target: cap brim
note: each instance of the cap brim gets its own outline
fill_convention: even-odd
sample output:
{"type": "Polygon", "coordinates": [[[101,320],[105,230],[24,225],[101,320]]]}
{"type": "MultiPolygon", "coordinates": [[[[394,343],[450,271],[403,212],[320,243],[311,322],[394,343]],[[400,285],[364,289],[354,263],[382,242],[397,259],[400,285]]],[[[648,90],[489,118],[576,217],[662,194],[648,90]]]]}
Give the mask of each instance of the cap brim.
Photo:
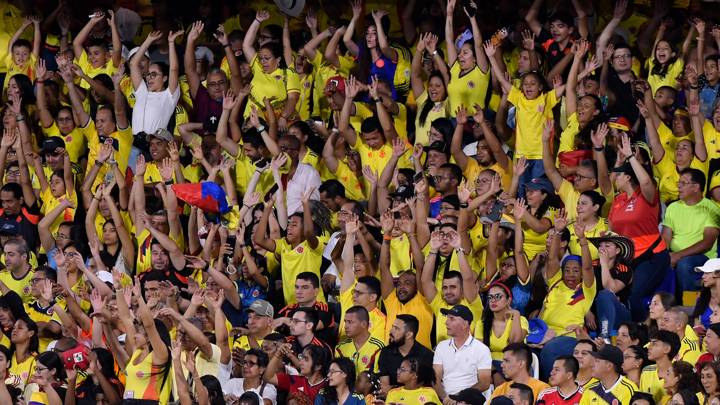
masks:
{"type": "MultiPolygon", "coordinates": [[[[720,269],[714,269],[709,267],[703,266],[699,266],[701,267],[695,267],[694,270],[697,273],[712,273],[720,271],[720,269]]],[[[1,231],[0,234],[2,234],[1,231]]]]}
{"type": "Polygon", "coordinates": [[[441,314],[446,315],[448,315],[451,311],[451,309],[441,308],[443,309],[440,309],[441,314]]]}

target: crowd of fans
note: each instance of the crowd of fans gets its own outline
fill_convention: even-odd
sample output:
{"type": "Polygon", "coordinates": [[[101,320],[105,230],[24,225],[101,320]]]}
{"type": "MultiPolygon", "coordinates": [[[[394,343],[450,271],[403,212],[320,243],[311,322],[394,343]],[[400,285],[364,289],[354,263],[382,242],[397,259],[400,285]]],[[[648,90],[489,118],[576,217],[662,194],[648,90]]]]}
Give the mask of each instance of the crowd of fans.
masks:
{"type": "Polygon", "coordinates": [[[2,87],[0,155],[0,404],[113,404],[476,405],[720,405],[720,76],[720,11],[712,0],[523,0],[499,2],[464,0],[268,0],[238,1],[101,0],[97,2],[0,0],[0,80],[2,87]]]}

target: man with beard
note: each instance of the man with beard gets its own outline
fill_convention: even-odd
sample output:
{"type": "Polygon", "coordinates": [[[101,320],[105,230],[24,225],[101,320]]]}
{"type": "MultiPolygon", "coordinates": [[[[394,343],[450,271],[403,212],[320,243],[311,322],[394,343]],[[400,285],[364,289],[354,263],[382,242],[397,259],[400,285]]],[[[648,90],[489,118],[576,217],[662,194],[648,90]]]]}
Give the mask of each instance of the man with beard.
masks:
{"type": "Polygon", "coordinates": [[[380,351],[374,372],[380,376],[382,392],[386,392],[392,387],[398,386],[397,375],[397,371],[405,359],[410,357],[418,359],[421,365],[427,367],[432,367],[433,353],[431,350],[417,342],[416,338],[419,328],[419,323],[417,318],[412,315],[406,314],[399,314],[391,326],[389,337],[389,345],[380,351]]]}

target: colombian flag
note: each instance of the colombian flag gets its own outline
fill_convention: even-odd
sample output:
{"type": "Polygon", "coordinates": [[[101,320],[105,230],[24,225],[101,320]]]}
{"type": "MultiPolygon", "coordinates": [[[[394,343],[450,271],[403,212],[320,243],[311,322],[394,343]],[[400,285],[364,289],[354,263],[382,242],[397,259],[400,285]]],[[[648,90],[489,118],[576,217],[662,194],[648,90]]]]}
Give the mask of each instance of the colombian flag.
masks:
{"type": "Polygon", "coordinates": [[[172,188],[178,198],[191,205],[195,206],[208,213],[215,213],[224,214],[230,211],[227,201],[224,189],[219,185],[213,182],[206,181],[199,183],[172,184],[172,188]]]}

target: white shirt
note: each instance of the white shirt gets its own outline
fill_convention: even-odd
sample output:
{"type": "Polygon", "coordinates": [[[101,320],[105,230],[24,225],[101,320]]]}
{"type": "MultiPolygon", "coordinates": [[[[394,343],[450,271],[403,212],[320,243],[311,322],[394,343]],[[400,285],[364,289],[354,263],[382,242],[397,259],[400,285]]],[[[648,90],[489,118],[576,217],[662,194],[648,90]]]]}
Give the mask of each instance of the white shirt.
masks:
{"type": "MultiPolygon", "coordinates": [[[[221,385],[224,395],[232,395],[238,398],[246,391],[243,387],[243,378],[230,378],[231,372],[231,364],[220,364],[220,369],[218,375],[218,379],[221,385]]],[[[247,390],[247,392],[254,392],[264,399],[271,401],[273,405],[276,404],[277,398],[277,390],[275,386],[271,384],[265,383],[263,387],[262,383],[259,387],[247,390]]]]}
{"type": "Polygon", "coordinates": [[[287,184],[286,196],[287,210],[288,216],[300,211],[302,211],[302,203],[301,199],[304,192],[310,188],[315,188],[310,198],[312,200],[320,200],[320,195],[318,190],[321,184],[320,176],[316,169],[312,166],[304,163],[299,163],[294,174],[287,184]]]}
{"type": "Polygon", "coordinates": [[[462,346],[458,348],[454,345],[452,337],[439,343],[435,349],[433,365],[443,365],[443,371],[442,382],[447,394],[455,394],[464,389],[472,387],[478,382],[478,370],[486,370],[490,371],[492,363],[491,353],[488,347],[479,340],[470,335],[467,340],[462,346]]]}
{"type": "Polygon", "coordinates": [[[335,231],[330,237],[324,249],[323,253],[323,257],[328,260],[330,263],[324,274],[330,274],[336,276],[336,287],[340,287],[341,283],[341,279],[337,268],[332,260],[332,253],[336,246],[339,241],[342,234],[340,231],[335,231]]]}
{"type": "Polygon", "coordinates": [[[179,86],[176,89],[174,95],[168,88],[159,92],[149,92],[146,84],[143,79],[134,93],[136,98],[136,102],[132,116],[132,130],[134,135],[143,132],[150,135],[160,128],[167,128],[169,122],[172,115],[173,115],[181,93],[179,86]]]}

